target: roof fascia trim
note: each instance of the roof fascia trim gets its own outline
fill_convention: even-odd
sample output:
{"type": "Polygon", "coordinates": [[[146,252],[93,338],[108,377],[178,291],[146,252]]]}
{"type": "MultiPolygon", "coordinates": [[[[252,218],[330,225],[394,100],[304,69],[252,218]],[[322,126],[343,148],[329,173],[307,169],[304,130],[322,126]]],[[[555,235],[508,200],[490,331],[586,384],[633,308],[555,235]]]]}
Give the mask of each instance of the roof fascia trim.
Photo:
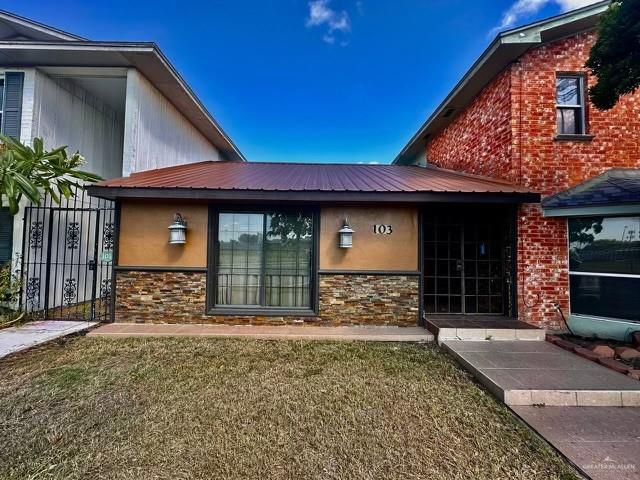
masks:
{"type": "Polygon", "coordinates": [[[0,10],[0,19],[4,20],[8,22],[12,22],[24,27],[49,35],[56,37],[62,40],[85,40],[84,38],[76,35],[39,22],[4,10],[0,10]]]}
{"type": "Polygon", "coordinates": [[[88,195],[110,199],[179,199],[202,200],[233,201],[237,202],[294,201],[309,203],[341,202],[350,203],[413,203],[430,202],[441,203],[445,202],[468,203],[480,202],[491,203],[540,203],[540,194],[532,192],[368,192],[299,191],[230,190],[177,188],[169,188],[105,187],[93,185],[88,187],[88,195]]]}
{"type": "Polygon", "coordinates": [[[502,36],[498,35],[459,81],[440,104],[436,108],[419,129],[411,138],[402,150],[393,161],[392,164],[403,164],[402,159],[408,156],[413,158],[413,155],[408,155],[414,145],[423,135],[432,122],[443,113],[452,99],[464,88],[477,72],[485,63],[499,48],[502,44],[501,37],[502,36]]]}
{"type": "Polygon", "coordinates": [[[595,205],[576,207],[565,207],[543,208],[543,213],[544,217],[568,217],[591,216],[610,216],[632,214],[640,214],[640,204],[627,204],[595,205]]]}
{"type": "Polygon", "coordinates": [[[555,39],[546,39],[546,33],[572,22],[576,22],[592,16],[598,15],[607,10],[610,2],[606,0],[597,4],[590,5],[550,18],[500,33],[496,37],[454,87],[451,91],[422,125],[392,162],[394,164],[402,164],[414,157],[411,153],[415,144],[421,139],[434,120],[440,116],[449,106],[449,104],[496,52],[504,45],[512,45],[533,46],[542,44],[555,39]]]}
{"type": "MultiPolygon", "coordinates": [[[[219,152],[233,161],[247,161],[245,157],[203,104],[156,44],[152,42],[118,42],[86,41],[53,42],[31,41],[0,41],[0,48],[8,50],[21,50],[29,47],[44,50],[83,51],[105,51],[119,53],[123,55],[130,53],[144,53],[153,54],[172,77],[202,114],[210,123],[228,146],[227,152],[219,152]]],[[[130,60],[126,59],[130,63],[135,67],[130,60]]]]}

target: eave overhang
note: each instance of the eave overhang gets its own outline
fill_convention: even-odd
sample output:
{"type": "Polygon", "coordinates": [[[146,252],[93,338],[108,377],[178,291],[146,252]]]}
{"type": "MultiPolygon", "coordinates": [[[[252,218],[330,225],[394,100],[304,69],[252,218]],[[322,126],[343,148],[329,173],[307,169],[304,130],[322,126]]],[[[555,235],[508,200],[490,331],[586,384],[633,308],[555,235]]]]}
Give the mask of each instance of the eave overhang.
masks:
{"type": "Polygon", "coordinates": [[[489,82],[531,48],[595,28],[600,17],[608,8],[610,1],[606,0],[570,12],[501,33],[497,36],[455,86],[443,101],[427,119],[392,162],[396,164],[404,165],[412,163],[414,159],[423,154],[428,140],[452,122],[460,112],[464,110],[489,82]]]}
{"type": "Polygon", "coordinates": [[[14,31],[16,36],[21,36],[43,40],[67,40],[71,41],[78,40],[87,40],[84,38],[76,35],[59,29],[18,15],[4,10],[0,10],[0,22],[6,24],[10,29],[14,31]]]}
{"type": "Polygon", "coordinates": [[[550,217],[595,216],[633,215],[640,214],[640,168],[613,168],[568,189],[545,198],[542,202],[543,216],[550,217]]]}
{"type": "Polygon", "coordinates": [[[110,200],[133,199],[161,199],[213,201],[221,201],[239,203],[271,202],[276,203],[289,202],[323,204],[330,203],[404,204],[413,203],[500,203],[505,204],[540,203],[540,194],[530,192],[365,192],[343,191],[275,191],[253,190],[229,190],[186,188],[106,187],[93,185],[88,187],[89,195],[110,200]]]}
{"type": "Polygon", "coordinates": [[[575,207],[543,208],[543,213],[544,217],[575,217],[598,216],[639,215],[640,213],[640,203],[633,204],[624,204],[598,205],[575,207]]]}
{"type": "Polygon", "coordinates": [[[224,159],[237,161],[246,161],[243,155],[171,64],[155,43],[143,42],[52,41],[21,41],[0,41],[0,61],[4,67],[116,67],[135,68],[147,78],[220,152],[224,159]]]}

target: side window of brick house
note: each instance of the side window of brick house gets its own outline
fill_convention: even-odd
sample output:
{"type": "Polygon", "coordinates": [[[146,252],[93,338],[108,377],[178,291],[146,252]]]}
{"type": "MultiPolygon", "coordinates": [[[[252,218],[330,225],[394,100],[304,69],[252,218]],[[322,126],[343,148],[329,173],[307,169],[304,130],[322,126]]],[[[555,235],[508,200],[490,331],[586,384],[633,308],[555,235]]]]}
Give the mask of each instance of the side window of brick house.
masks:
{"type": "Polygon", "coordinates": [[[556,78],[556,103],[557,135],[579,135],[586,134],[586,126],[584,86],[584,77],[581,75],[558,74],[556,78]]]}

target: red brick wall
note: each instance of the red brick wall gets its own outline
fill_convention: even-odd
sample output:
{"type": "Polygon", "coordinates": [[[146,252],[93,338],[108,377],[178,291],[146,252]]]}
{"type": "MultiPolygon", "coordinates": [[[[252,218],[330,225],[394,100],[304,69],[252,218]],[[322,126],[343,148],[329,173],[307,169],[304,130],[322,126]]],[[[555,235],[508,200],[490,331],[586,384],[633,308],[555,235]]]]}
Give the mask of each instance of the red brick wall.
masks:
{"type": "MultiPolygon", "coordinates": [[[[595,33],[583,33],[578,35],[537,48],[521,56],[519,65],[514,65],[512,70],[514,97],[513,111],[514,139],[521,140],[521,146],[514,145],[515,161],[521,153],[522,165],[522,183],[536,189],[544,195],[554,194],[614,167],[629,167],[640,166],[640,92],[624,97],[614,109],[602,113],[590,105],[587,107],[588,133],[594,135],[593,141],[555,141],[556,126],[555,109],[555,84],[556,72],[586,72],[584,66],[595,38],[595,33]],[[521,77],[522,85],[522,102],[517,101],[520,93],[518,84],[521,77]]],[[[595,78],[588,76],[589,85],[595,84],[595,78]]]]}
{"type": "MultiPolygon", "coordinates": [[[[566,189],[613,167],[640,167],[640,92],[624,97],[614,109],[603,113],[589,105],[587,109],[588,133],[595,136],[591,141],[556,141],[555,92],[556,72],[586,72],[583,67],[595,38],[595,33],[582,33],[529,51],[492,81],[456,119],[427,145],[427,157],[432,164],[473,173],[505,178],[525,185],[547,196],[566,189]],[[504,133],[505,120],[511,126],[508,134],[504,133]],[[504,95],[505,85],[509,88],[509,96],[504,95]]],[[[565,220],[544,218],[538,205],[525,205],[520,208],[518,223],[518,295],[520,317],[527,321],[552,327],[561,327],[561,320],[554,307],[556,301],[567,314],[569,309],[568,286],[568,264],[565,220]]],[[[596,79],[588,77],[588,83],[592,85],[596,79]]]]}
{"type": "Polygon", "coordinates": [[[464,111],[460,112],[454,121],[428,143],[426,153],[428,162],[446,168],[514,180],[512,159],[512,130],[510,125],[511,103],[510,93],[511,87],[510,69],[507,69],[495,78],[475,99],[464,111]]]}

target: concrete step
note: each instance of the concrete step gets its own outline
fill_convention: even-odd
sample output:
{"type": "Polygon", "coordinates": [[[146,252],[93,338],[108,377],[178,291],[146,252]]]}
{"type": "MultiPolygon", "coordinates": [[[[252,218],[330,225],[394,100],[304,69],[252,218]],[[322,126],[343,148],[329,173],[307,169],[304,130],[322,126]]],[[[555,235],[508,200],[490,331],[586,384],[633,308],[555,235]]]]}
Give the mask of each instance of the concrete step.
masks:
{"type": "Polygon", "coordinates": [[[457,317],[451,319],[445,318],[427,319],[426,327],[437,339],[438,343],[448,340],[456,340],[479,341],[489,340],[512,341],[516,340],[539,341],[545,341],[545,330],[514,319],[494,318],[471,317],[467,319],[457,317]]]}
{"type": "Polygon", "coordinates": [[[472,341],[444,340],[442,345],[452,356],[498,399],[508,405],[513,406],[546,405],[544,406],[640,407],[640,382],[571,353],[547,342],[495,341],[472,341]]]}
{"type": "Polygon", "coordinates": [[[224,337],[230,337],[264,339],[354,341],[403,342],[431,342],[435,337],[422,327],[368,326],[277,326],[224,325],[180,324],[150,324],[112,323],[101,326],[90,332],[88,336],[121,337],[171,336],[224,337]]]}

